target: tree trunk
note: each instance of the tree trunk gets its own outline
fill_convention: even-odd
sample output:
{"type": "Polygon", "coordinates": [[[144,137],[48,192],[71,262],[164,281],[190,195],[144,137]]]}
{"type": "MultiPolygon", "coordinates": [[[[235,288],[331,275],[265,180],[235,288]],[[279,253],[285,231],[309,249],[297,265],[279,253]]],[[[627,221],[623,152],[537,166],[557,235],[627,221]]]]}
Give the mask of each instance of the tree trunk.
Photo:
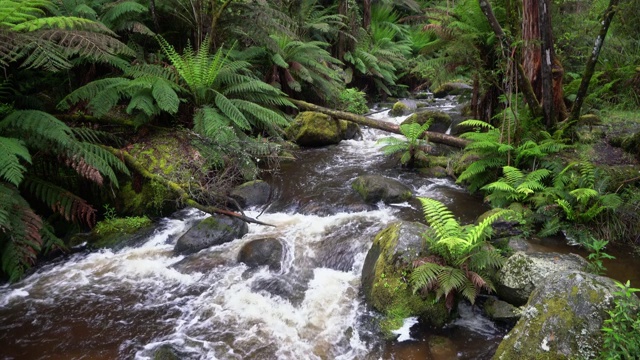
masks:
{"type": "Polygon", "coordinates": [[[362,27],[368,32],[371,24],[371,0],[363,0],[363,14],[362,27]]]}
{"type": "MultiPolygon", "coordinates": [[[[400,130],[398,125],[382,121],[372,119],[367,117],[346,112],[329,109],[321,106],[294,99],[288,99],[293,103],[300,108],[311,111],[314,111],[326,114],[336,118],[356,123],[362,125],[393,133],[397,134],[401,134],[400,130]]],[[[454,136],[427,131],[423,134],[426,135],[431,142],[443,144],[459,148],[463,148],[470,142],[468,141],[454,136]]]]}
{"type": "Polygon", "coordinates": [[[538,11],[540,27],[540,35],[541,45],[540,49],[541,59],[540,78],[541,92],[538,98],[542,100],[543,112],[546,125],[548,129],[554,129],[556,122],[554,108],[554,101],[552,71],[552,63],[555,57],[553,45],[549,8],[548,0],[537,0],[538,4],[538,11]]]}
{"type": "MultiPolygon", "coordinates": [[[[518,63],[516,67],[517,75],[517,80],[519,88],[523,91],[524,97],[528,105],[534,116],[538,116],[542,114],[542,110],[541,106],[529,80],[526,76],[524,69],[521,64],[518,63]]],[[[491,27],[498,38],[501,42],[502,53],[505,58],[509,58],[510,56],[511,43],[504,32],[496,18],[491,6],[487,0],[479,0],[479,4],[482,11],[485,15],[491,27]]]]}
{"type": "Polygon", "coordinates": [[[589,83],[594,73],[596,64],[602,47],[611,22],[617,10],[617,6],[620,0],[610,0],[609,4],[603,15],[603,19],[601,23],[601,28],[595,42],[591,55],[588,60],[585,69],[576,97],[575,101],[572,107],[570,117],[570,121],[577,121],[580,115],[581,108],[588,89],[589,83]]]}

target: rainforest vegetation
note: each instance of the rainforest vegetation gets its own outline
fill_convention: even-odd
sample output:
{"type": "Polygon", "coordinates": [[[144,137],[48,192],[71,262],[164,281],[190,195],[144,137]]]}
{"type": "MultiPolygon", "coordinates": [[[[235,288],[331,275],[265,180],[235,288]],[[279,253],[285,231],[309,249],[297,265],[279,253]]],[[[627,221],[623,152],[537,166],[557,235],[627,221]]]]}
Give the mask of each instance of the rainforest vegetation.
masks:
{"type": "MultiPolygon", "coordinates": [[[[256,221],[234,211],[227,195],[232,187],[274,168],[293,146],[283,131],[305,102],[352,113],[367,113],[367,104],[407,97],[453,82],[471,86],[462,137],[467,148],[452,157],[451,176],[521,223],[526,232],[544,236],[563,233],[572,241],[600,250],[606,242],[638,246],[640,239],[640,178],[637,162],[640,152],[640,2],[627,0],[502,0],[406,1],[302,0],[3,0],[0,5],[0,246],[2,279],[16,281],[37,262],[68,250],[72,234],[89,230],[103,219],[113,228],[120,216],[130,223],[146,224],[149,219],[188,204],[211,213],[218,212],[256,221]],[[177,133],[179,141],[166,145],[185,159],[181,169],[167,169],[158,164],[156,172],[131,153],[151,132],[177,133]],[[144,208],[126,203],[144,189],[144,208]]],[[[482,245],[486,221],[459,255],[441,246],[439,259],[451,260],[447,268],[463,276],[459,285],[431,284],[447,297],[457,291],[472,301],[481,288],[490,288],[482,272],[500,264],[482,245]],[[476,277],[465,278],[460,268],[475,267],[480,256],[484,259],[476,277]]],[[[400,126],[407,140],[390,139],[382,149],[389,154],[401,153],[401,163],[411,168],[428,162],[427,138],[421,136],[430,124],[400,126]]],[[[452,228],[437,226],[445,209],[423,199],[426,215],[439,237],[464,238],[465,230],[456,223],[452,228]]],[[[429,285],[438,271],[425,259],[414,274],[416,290],[429,285]]]]}

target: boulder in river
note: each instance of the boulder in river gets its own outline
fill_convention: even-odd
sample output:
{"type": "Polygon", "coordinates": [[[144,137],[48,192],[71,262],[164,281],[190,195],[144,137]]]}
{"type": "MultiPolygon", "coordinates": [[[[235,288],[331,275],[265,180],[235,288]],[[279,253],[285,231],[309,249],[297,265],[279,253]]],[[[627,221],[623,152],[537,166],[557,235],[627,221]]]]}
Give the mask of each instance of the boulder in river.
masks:
{"type": "Polygon", "coordinates": [[[370,204],[374,204],[380,201],[387,203],[394,203],[403,202],[409,200],[413,197],[413,193],[409,187],[396,180],[377,175],[364,175],[356,178],[352,184],[352,188],[361,196],[366,203],[370,204]]]}
{"type": "Polygon", "coordinates": [[[413,111],[415,111],[417,107],[417,103],[413,100],[402,100],[395,102],[392,108],[389,112],[389,116],[394,117],[402,116],[407,115],[413,111]]]}
{"type": "Polygon", "coordinates": [[[431,110],[427,110],[423,111],[420,111],[413,114],[403,121],[402,124],[418,123],[422,125],[431,119],[431,124],[428,130],[432,132],[444,133],[448,130],[451,125],[452,121],[450,116],[444,112],[431,110]]]}
{"type": "Polygon", "coordinates": [[[434,98],[443,98],[449,95],[458,95],[469,94],[473,91],[473,87],[467,84],[463,83],[444,83],[434,90],[433,93],[434,98]]]}
{"type": "Polygon", "coordinates": [[[256,180],[247,182],[238,186],[231,191],[230,196],[239,203],[238,204],[242,209],[250,206],[258,206],[266,204],[269,200],[271,193],[271,186],[263,180],[256,180]]]}
{"type": "Polygon", "coordinates": [[[615,293],[618,289],[612,279],[579,271],[557,271],[546,277],[545,281],[533,292],[515,327],[504,337],[493,358],[494,360],[529,359],[594,359],[598,357],[602,343],[602,334],[601,330],[604,320],[608,318],[607,311],[613,309],[615,293]]]}
{"type": "Polygon", "coordinates": [[[350,139],[357,138],[360,132],[359,127],[355,124],[350,124],[343,120],[339,120],[325,114],[317,112],[306,111],[298,114],[294,121],[286,130],[287,137],[298,145],[309,147],[316,147],[337,144],[344,139],[350,139]]]}
{"type": "Polygon", "coordinates": [[[271,271],[280,271],[283,257],[284,249],[282,242],[274,238],[264,238],[250,241],[242,247],[238,255],[238,261],[243,263],[250,268],[255,268],[261,266],[268,266],[271,271]]]}
{"type": "Polygon", "coordinates": [[[584,271],[588,264],[586,260],[577,254],[568,254],[535,252],[529,253],[517,252],[509,257],[498,273],[498,277],[496,283],[496,289],[499,297],[517,306],[525,304],[534,290],[541,285],[546,282],[545,278],[549,275],[558,271],[577,270],[584,271]]]}
{"type": "Polygon", "coordinates": [[[419,316],[422,322],[439,326],[443,326],[450,317],[443,301],[434,301],[433,295],[425,297],[413,292],[408,277],[413,267],[413,261],[424,255],[425,243],[422,235],[428,228],[425,224],[414,222],[395,222],[377,234],[371,248],[367,254],[362,272],[362,286],[366,301],[374,308],[388,317],[383,323],[383,329],[389,331],[400,327],[403,317],[419,316]]]}
{"type": "Polygon", "coordinates": [[[243,236],[248,232],[248,225],[243,221],[237,218],[220,215],[213,215],[198,223],[190,229],[182,236],[178,240],[174,248],[175,253],[186,254],[194,253],[209,247],[226,243],[243,236]]]}
{"type": "Polygon", "coordinates": [[[514,324],[520,317],[520,313],[518,309],[512,305],[506,302],[500,300],[492,296],[486,299],[482,305],[482,308],[489,318],[497,322],[509,323],[514,324]]]}

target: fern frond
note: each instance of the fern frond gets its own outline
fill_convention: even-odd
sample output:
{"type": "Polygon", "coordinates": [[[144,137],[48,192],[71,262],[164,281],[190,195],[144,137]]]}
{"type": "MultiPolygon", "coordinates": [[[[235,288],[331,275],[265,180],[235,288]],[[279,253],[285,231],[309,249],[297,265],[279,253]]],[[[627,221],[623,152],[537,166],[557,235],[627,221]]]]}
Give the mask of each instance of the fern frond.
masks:
{"type": "Polygon", "coordinates": [[[24,183],[24,188],[35,197],[44,203],[55,212],[63,216],[67,221],[83,223],[91,227],[95,224],[96,216],[96,210],[83,199],[73,194],[67,190],[38,178],[26,177],[24,183]]]}
{"type": "Polygon", "coordinates": [[[20,184],[27,169],[20,163],[20,159],[21,159],[31,164],[31,157],[29,152],[21,140],[13,138],[0,137],[0,178],[16,186],[20,184]]]}
{"type": "Polygon", "coordinates": [[[486,122],[479,120],[469,119],[459,123],[457,126],[460,127],[467,127],[478,128],[488,130],[492,130],[496,128],[492,125],[486,122]]]}
{"type": "Polygon", "coordinates": [[[444,270],[443,266],[430,262],[425,262],[418,266],[411,272],[410,281],[412,285],[413,291],[415,293],[423,289],[432,289],[437,281],[440,273],[444,270]]]}

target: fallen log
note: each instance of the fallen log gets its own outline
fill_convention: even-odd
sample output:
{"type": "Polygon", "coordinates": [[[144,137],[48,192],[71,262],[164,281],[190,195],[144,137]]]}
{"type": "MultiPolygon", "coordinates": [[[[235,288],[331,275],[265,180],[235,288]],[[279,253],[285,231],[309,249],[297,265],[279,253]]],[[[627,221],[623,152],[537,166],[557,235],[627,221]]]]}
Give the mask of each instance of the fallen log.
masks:
{"type": "Polygon", "coordinates": [[[187,205],[207,213],[212,214],[216,213],[226,215],[231,217],[235,217],[245,222],[268,226],[275,226],[246,216],[244,214],[225,209],[222,209],[202,204],[193,199],[180,185],[161,176],[153,173],[149,171],[143,166],[130,154],[127,151],[103,145],[102,147],[124,161],[126,165],[133,169],[145,178],[157,181],[166,186],[177,194],[182,202],[187,205]]]}
{"type": "MultiPolygon", "coordinates": [[[[401,134],[399,127],[399,125],[373,119],[363,116],[347,112],[329,109],[324,107],[299,100],[288,99],[294,104],[300,108],[305,110],[323,113],[334,117],[340,119],[352,122],[361,125],[397,134],[401,134]]],[[[428,140],[435,143],[439,143],[459,148],[464,148],[470,141],[446,134],[427,131],[423,134],[428,137],[428,140]]]]}

